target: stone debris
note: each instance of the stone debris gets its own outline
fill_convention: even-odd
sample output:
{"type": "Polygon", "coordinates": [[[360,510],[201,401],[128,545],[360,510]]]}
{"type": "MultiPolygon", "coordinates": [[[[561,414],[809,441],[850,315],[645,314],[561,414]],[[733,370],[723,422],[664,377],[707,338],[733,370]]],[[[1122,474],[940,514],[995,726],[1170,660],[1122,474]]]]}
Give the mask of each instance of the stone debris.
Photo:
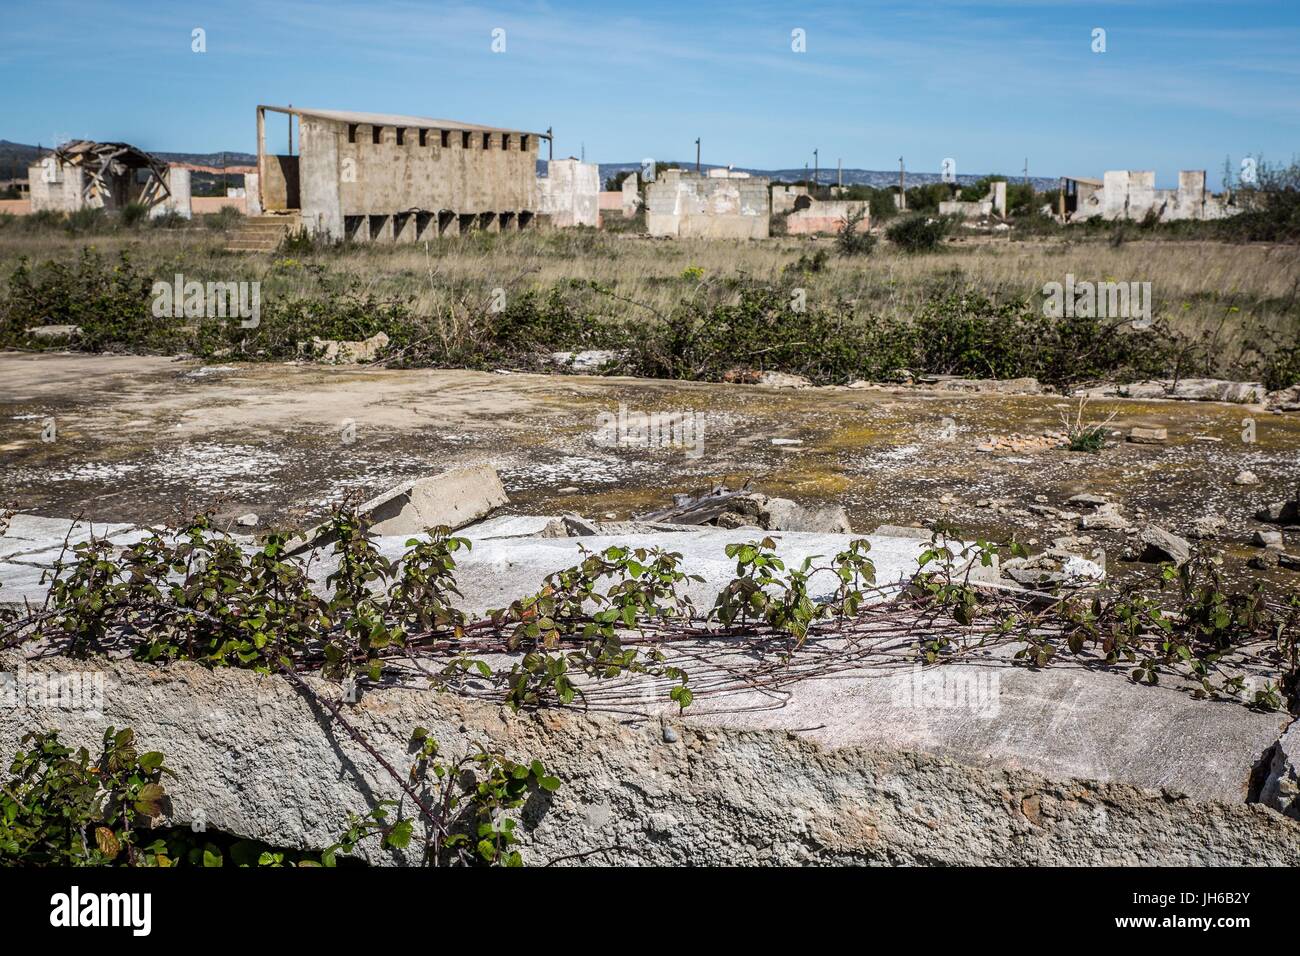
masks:
{"type": "Polygon", "coordinates": [[[1130,429],[1127,439],[1130,443],[1147,444],[1164,444],[1167,440],[1167,429],[1163,427],[1149,427],[1135,426],[1130,429]]]}
{"type": "Polygon", "coordinates": [[[1258,547],[1280,551],[1284,549],[1284,541],[1282,532],[1273,530],[1256,530],[1252,537],[1251,544],[1258,547]]]}
{"type": "Polygon", "coordinates": [[[585,372],[600,371],[624,361],[629,357],[627,350],[583,350],[581,351],[563,351],[550,353],[549,360],[554,365],[577,372],[585,372]]]}
{"type": "Polygon", "coordinates": [[[1227,519],[1219,515],[1211,514],[1198,517],[1192,521],[1189,532],[1190,537],[1198,539],[1208,539],[1217,537],[1227,525],[1227,519]]]}
{"type": "Polygon", "coordinates": [[[1131,527],[1130,521],[1120,513],[1119,506],[1112,502],[1105,501],[1097,505],[1092,513],[1082,515],[1078,520],[1078,529],[1083,530],[1125,530],[1131,527]]]}
{"type": "Polygon", "coordinates": [[[804,376],[772,371],[765,371],[758,376],[756,384],[779,388],[806,388],[812,386],[812,382],[804,376]]]}
{"type": "Polygon", "coordinates": [[[1292,818],[1300,819],[1300,720],[1292,723],[1273,748],[1266,779],[1260,793],[1260,802],[1292,818]]]}
{"type": "Polygon", "coordinates": [[[1287,388],[1267,393],[1266,404],[1269,410],[1283,412],[1300,411],[1300,383],[1287,388]]]}
{"type": "Polygon", "coordinates": [[[1274,502],[1257,511],[1255,515],[1256,519],[1263,522],[1286,525],[1300,523],[1300,499],[1287,501],[1274,502]]]}
{"type": "Polygon", "coordinates": [[[40,339],[71,339],[79,336],[82,330],[79,325],[71,324],[53,324],[31,327],[25,330],[30,337],[40,339]]]}
{"type": "Polygon", "coordinates": [[[947,391],[1004,394],[1043,394],[1045,389],[1036,378],[1028,377],[1001,380],[993,379],[974,379],[939,376],[922,376],[918,381],[925,388],[940,391],[947,391]]]}
{"type": "Polygon", "coordinates": [[[1251,486],[1259,483],[1259,479],[1252,470],[1240,470],[1234,478],[1234,484],[1241,486],[1251,486]]]}
{"type": "Polygon", "coordinates": [[[1068,442],[1068,438],[1063,431],[1050,430],[1041,435],[1025,435],[1017,433],[1003,436],[991,436],[979,442],[976,446],[977,451],[988,453],[1003,451],[1018,453],[1041,451],[1062,446],[1068,442]]]}
{"type": "MultiPolygon", "coordinates": [[[[419,534],[432,527],[445,526],[453,530],[461,528],[509,502],[496,470],[485,463],[450,470],[437,475],[406,482],[358,506],[358,513],[370,520],[372,533],[379,535],[402,535],[419,534]]],[[[324,525],[318,527],[290,543],[290,553],[297,553],[312,546],[318,546],[330,540],[324,525]]]]}
{"type": "Polygon", "coordinates": [[[1153,524],[1147,524],[1141,529],[1138,540],[1141,547],[1136,552],[1136,560],[1154,563],[1160,563],[1171,561],[1176,564],[1183,564],[1191,555],[1191,546],[1188,541],[1153,524]]]}
{"type": "Polygon", "coordinates": [[[1071,394],[1079,397],[1096,398],[1167,399],[1194,401],[1209,401],[1239,404],[1260,404],[1266,400],[1267,390],[1261,382],[1238,382],[1214,379],[1181,379],[1176,381],[1170,380],[1159,380],[1122,384],[1111,383],[1077,390],[1071,394]]]}
{"type": "Polygon", "coordinates": [[[805,507],[789,499],[768,496],[748,490],[747,486],[734,491],[719,485],[709,492],[696,496],[684,494],[674,496],[674,507],[641,516],[643,522],[666,522],[677,525],[711,525],[724,528],[754,527],[762,530],[849,534],[852,530],[846,510],[840,505],[829,505],[818,508],[805,507]]]}
{"type": "Polygon", "coordinates": [[[247,513],[236,518],[235,523],[242,527],[255,527],[259,522],[259,518],[257,514],[253,513],[247,513]]]}
{"type": "Polygon", "coordinates": [[[1020,586],[1038,588],[1059,586],[1078,587],[1101,582],[1107,577],[1103,565],[1063,549],[1054,547],[1034,556],[1007,559],[1001,563],[1003,573],[1020,586]]]}
{"type": "Polygon", "coordinates": [[[323,362],[334,364],[347,364],[368,363],[374,361],[390,341],[386,333],[381,331],[366,339],[356,341],[323,339],[313,336],[310,343],[300,343],[299,350],[309,356],[323,362]]]}

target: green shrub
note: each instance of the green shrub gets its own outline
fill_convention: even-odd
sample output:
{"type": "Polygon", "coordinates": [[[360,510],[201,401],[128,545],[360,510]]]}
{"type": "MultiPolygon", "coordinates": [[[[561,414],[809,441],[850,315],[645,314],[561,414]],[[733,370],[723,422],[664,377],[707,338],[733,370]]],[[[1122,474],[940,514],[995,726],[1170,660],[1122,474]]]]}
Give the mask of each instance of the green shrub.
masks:
{"type": "Polygon", "coordinates": [[[859,231],[866,216],[866,210],[862,208],[856,208],[850,213],[836,239],[836,248],[840,255],[848,257],[870,254],[876,243],[877,237],[865,231],[859,231]]]}
{"type": "Polygon", "coordinates": [[[946,218],[934,218],[923,215],[912,215],[889,226],[885,233],[888,239],[907,253],[912,254],[933,251],[938,248],[951,228],[951,221],[946,218]]]}

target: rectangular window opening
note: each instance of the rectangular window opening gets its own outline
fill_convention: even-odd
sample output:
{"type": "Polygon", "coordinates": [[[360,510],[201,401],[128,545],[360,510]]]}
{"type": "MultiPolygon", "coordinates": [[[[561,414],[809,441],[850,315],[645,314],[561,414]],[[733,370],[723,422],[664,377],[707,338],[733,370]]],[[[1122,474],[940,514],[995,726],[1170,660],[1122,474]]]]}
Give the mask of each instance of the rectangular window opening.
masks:
{"type": "Polygon", "coordinates": [[[376,125],[372,127],[372,142],[376,145],[380,144],[382,140],[382,132],[383,126],[376,125]]]}

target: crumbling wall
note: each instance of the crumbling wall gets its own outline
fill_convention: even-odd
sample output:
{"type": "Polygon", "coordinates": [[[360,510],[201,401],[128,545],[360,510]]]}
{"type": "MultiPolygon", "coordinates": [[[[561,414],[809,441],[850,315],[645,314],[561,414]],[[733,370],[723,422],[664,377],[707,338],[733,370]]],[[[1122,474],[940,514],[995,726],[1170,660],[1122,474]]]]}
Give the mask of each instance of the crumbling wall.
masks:
{"type": "Polygon", "coordinates": [[[671,168],[649,185],[647,191],[647,226],[651,235],[685,238],[766,238],[770,231],[769,179],[755,177],[710,177],[671,168]]]}
{"type": "Polygon", "coordinates": [[[1154,171],[1110,170],[1104,174],[1101,190],[1080,188],[1076,210],[1070,217],[1072,221],[1100,217],[1110,221],[1140,221],[1150,216],[1161,222],[1188,220],[1220,219],[1236,214],[1240,208],[1230,204],[1227,197],[1215,196],[1207,191],[1205,170],[1180,171],[1178,189],[1156,189],[1154,171]]]}
{"type": "MultiPolygon", "coordinates": [[[[571,862],[595,864],[682,864],[1253,865],[1300,865],[1300,824],[1262,806],[1193,800],[1171,792],[1075,779],[1054,780],[1016,768],[977,768],[923,753],[818,745],[796,732],[726,729],[675,719],[628,722],[625,716],[567,710],[520,714],[486,703],[423,690],[365,691],[357,703],[344,705],[347,719],[401,773],[410,763],[409,734],[416,725],[427,727],[452,759],[479,742],[514,759],[539,758],[563,783],[555,794],[530,800],[522,815],[523,856],[534,865],[570,854],[588,854],[571,862]]],[[[54,728],[71,744],[97,745],[106,726],[132,726],[142,747],[162,750],[176,778],[167,778],[170,820],[294,847],[324,848],[346,827],[348,811],[363,812],[378,800],[402,796],[397,785],[324,709],[280,677],[181,663],[165,667],[122,662],[89,665],[56,658],[23,665],[42,673],[92,666],[105,674],[99,711],[0,707],[0,753],[9,758],[27,729],[54,728]]],[[[339,701],[340,686],[308,678],[315,693],[339,701]]],[[[16,653],[0,654],[0,671],[21,666],[16,653]]],[[[394,861],[368,845],[374,862],[394,861]]],[[[402,813],[416,815],[407,799],[402,813]]]]}
{"type": "Polygon", "coordinates": [[[45,211],[62,212],[74,212],[82,208],[83,200],[84,171],[79,167],[60,163],[51,157],[46,157],[51,161],[34,163],[28,168],[29,195],[32,213],[45,211]]]}
{"type": "Polygon", "coordinates": [[[559,228],[581,226],[598,227],[600,222],[600,182],[598,165],[585,163],[573,158],[549,161],[547,167],[548,176],[537,178],[537,208],[540,213],[550,216],[552,226],[559,228]]]}
{"type": "Polygon", "coordinates": [[[792,235],[826,233],[838,234],[852,215],[858,210],[864,214],[859,227],[864,231],[869,227],[869,203],[860,201],[821,201],[809,200],[808,204],[790,213],[786,220],[786,232],[792,235]]]}

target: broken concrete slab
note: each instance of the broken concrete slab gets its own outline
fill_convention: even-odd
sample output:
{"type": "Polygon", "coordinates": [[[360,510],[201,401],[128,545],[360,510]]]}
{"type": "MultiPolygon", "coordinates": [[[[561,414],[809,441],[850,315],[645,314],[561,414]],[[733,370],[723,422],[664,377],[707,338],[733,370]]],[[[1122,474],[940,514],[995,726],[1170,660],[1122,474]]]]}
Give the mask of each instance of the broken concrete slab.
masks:
{"type": "Polygon", "coordinates": [[[1274,747],[1264,783],[1260,795],[1260,802],[1293,818],[1300,819],[1300,720],[1292,723],[1274,747]]]}
{"type": "Polygon", "coordinates": [[[80,325],[70,324],[52,324],[30,327],[26,331],[29,336],[39,339],[70,339],[78,337],[82,331],[80,325]]]}
{"type": "Polygon", "coordinates": [[[1164,444],[1167,440],[1167,429],[1163,427],[1149,427],[1135,426],[1130,429],[1127,439],[1130,443],[1147,444],[1164,444]]]}
{"type": "Polygon", "coordinates": [[[1191,555],[1191,544],[1181,537],[1152,524],[1147,524],[1140,530],[1136,560],[1159,563],[1171,561],[1176,564],[1183,564],[1191,555]]]}
{"type": "Polygon", "coordinates": [[[1267,390],[1261,382],[1238,382],[1214,379],[1180,379],[1176,380],[1156,380],[1122,384],[1112,383],[1075,390],[1072,395],[1090,398],[1121,398],[1208,401],[1238,404],[1259,404],[1266,400],[1267,390]]]}
{"type": "Polygon", "coordinates": [[[977,379],[922,376],[919,380],[923,387],[931,390],[1004,394],[1025,394],[1034,395],[1043,394],[1045,390],[1039,381],[1032,377],[1025,377],[1009,379],[977,379]]]}
{"type": "Polygon", "coordinates": [[[320,361],[336,364],[347,364],[366,363],[374,361],[387,346],[390,340],[386,333],[381,331],[366,339],[354,341],[344,340],[328,340],[313,336],[309,345],[305,343],[300,345],[300,351],[320,361]]]}
{"type": "MultiPolygon", "coordinates": [[[[403,483],[359,505],[358,514],[370,520],[370,531],[377,535],[416,535],[432,527],[445,526],[453,530],[459,529],[509,502],[496,470],[486,463],[449,470],[440,474],[403,483]]],[[[326,528],[323,524],[291,542],[289,552],[293,554],[331,541],[326,528]]]]}
{"type": "MultiPolygon", "coordinates": [[[[1046,686],[1039,680],[1056,668],[1040,673],[1016,670],[1016,693],[1005,696],[1002,719],[992,721],[940,707],[923,712],[891,704],[892,690],[863,711],[857,691],[826,690],[817,706],[793,712],[781,709],[714,719],[627,720],[621,716],[556,710],[533,715],[423,689],[389,688],[363,693],[346,717],[399,773],[410,763],[408,743],[413,727],[424,726],[450,759],[482,745],[516,760],[539,759],[562,783],[556,794],[530,803],[521,814],[519,849],[529,865],[592,850],[575,864],[791,864],[1300,865],[1300,824],[1265,806],[1243,804],[1235,779],[1249,749],[1275,729],[1240,705],[1211,705],[1162,689],[1094,681],[1068,674],[1046,686]],[[807,728],[828,718],[849,723],[843,744],[808,738],[807,728]],[[869,740],[883,714],[887,729],[912,728],[880,747],[850,739],[869,740]],[[945,739],[973,756],[970,763],[934,752],[945,739]],[[1184,780],[1200,791],[1181,796],[1184,780]],[[1022,756],[1036,747],[1042,760],[1022,756]]],[[[108,725],[133,727],[142,748],[164,751],[170,768],[168,824],[192,825],[284,846],[319,849],[334,842],[349,818],[401,793],[368,753],[283,678],[181,662],[165,668],[118,660],[101,664],[106,684],[103,711],[0,709],[0,754],[7,760],[32,722],[58,730],[66,744],[95,746],[108,725]]],[[[26,663],[30,672],[56,672],[86,664],[54,659],[26,663]]],[[[401,862],[368,841],[359,854],[377,864],[401,862]]],[[[330,700],[342,699],[340,686],[308,677],[310,688],[330,700]]],[[[0,656],[0,670],[14,672],[20,663],[12,652],[0,656]]]]}

